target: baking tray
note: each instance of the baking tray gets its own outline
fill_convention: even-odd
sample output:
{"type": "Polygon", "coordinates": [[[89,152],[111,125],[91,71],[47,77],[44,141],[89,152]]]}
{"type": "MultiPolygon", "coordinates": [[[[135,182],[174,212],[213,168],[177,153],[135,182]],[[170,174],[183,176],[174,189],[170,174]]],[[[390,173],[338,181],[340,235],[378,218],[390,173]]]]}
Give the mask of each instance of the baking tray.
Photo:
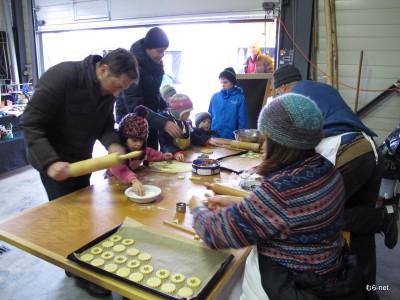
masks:
{"type": "MultiPolygon", "coordinates": [[[[117,234],[122,224],[119,224],[110,230],[82,247],[71,253],[66,257],[70,260],[93,271],[119,280],[136,287],[140,288],[167,299],[177,300],[186,299],[200,300],[205,298],[217,283],[224,273],[227,267],[234,257],[232,254],[227,255],[226,259],[221,263],[218,269],[207,283],[206,283],[202,280],[201,290],[192,289],[195,291],[194,296],[186,298],[182,298],[176,295],[167,294],[155,288],[151,288],[145,285],[146,280],[145,279],[140,283],[133,282],[127,278],[122,277],[98,267],[93,266],[89,263],[82,261],[79,257],[80,254],[105,240],[114,234],[117,234]]],[[[124,236],[124,238],[136,238],[133,236],[124,236]]],[[[183,286],[177,286],[175,294],[177,294],[178,289],[183,286]]],[[[156,270],[156,267],[152,274],[153,278],[156,270]]],[[[179,273],[177,272],[171,272],[171,276],[174,273],[179,273]]],[[[168,237],[175,234],[168,234],[168,237]]],[[[152,239],[151,234],[148,239],[152,239]]],[[[218,251],[214,250],[207,248],[211,251],[218,251]]],[[[189,242],[193,242],[191,240],[187,239],[189,242]]],[[[178,252],[176,256],[180,256],[178,252]]],[[[187,280],[190,276],[186,276],[187,280]]],[[[161,245],[157,244],[158,248],[161,245]]],[[[182,247],[176,247],[179,249],[182,247]]]]}
{"type": "MultiPolygon", "coordinates": [[[[249,153],[248,152],[250,151],[246,150],[241,152],[223,157],[216,159],[220,162],[220,166],[221,170],[229,171],[234,173],[239,174],[243,173],[245,170],[250,169],[257,166],[262,162],[262,158],[256,158],[252,159],[245,157],[243,158],[239,156],[249,153]]],[[[259,155],[261,153],[255,153],[259,155]]]]}

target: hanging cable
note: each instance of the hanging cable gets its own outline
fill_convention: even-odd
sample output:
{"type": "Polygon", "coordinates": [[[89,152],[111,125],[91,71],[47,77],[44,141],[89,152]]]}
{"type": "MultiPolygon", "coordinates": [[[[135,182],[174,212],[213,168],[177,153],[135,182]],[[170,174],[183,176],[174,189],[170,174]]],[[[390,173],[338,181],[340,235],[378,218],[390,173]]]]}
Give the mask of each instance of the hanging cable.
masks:
{"type": "Polygon", "coordinates": [[[297,44],[292,36],[288,31],[282,20],[278,17],[276,18],[292,42],[294,46],[311,66],[315,69],[317,70],[325,76],[330,78],[334,81],[341,85],[353,90],[356,90],[366,92],[377,92],[396,91],[400,91],[400,88],[396,88],[380,90],[356,89],[358,88],[356,88],[341,82],[332,76],[329,75],[313,63],[301,49],[297,44]]]}

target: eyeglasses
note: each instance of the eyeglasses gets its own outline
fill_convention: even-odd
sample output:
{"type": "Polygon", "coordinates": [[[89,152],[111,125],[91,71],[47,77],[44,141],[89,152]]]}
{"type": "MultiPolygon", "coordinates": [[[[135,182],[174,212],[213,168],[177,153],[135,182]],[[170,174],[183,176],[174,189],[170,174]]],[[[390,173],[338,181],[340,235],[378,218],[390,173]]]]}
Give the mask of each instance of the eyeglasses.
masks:
{"type": "Polygon", "coordinates": [[[285,89],[285,85],[283,85],[275,89],[275,94],[278,95],[278,96],[283,94],[285,89]]]}

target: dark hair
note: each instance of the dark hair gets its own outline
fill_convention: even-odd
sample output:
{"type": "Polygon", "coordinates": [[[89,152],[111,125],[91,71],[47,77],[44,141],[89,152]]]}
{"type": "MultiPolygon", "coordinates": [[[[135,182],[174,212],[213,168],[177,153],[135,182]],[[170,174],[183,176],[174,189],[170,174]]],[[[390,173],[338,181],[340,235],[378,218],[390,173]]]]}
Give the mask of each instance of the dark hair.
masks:
{"type": "Polygon", "coordinates": [[[136,57],[132,53],[125,49],[121,48],[117,48],[109,53],[100,60],[100,65],[104,65],[104,64],[108,65],[109,70],[111,75],[118,76],[125,74],[133,80],[137,81],[139,78],[139,72],[138,63],[136,57]]]}
{"type": "Polygon", "coordinates": [[[273,172],[286,167],[298,161],[303,160],[316,154],[315,149],[300,150],[283,146],[266,137],[266,150],[265,148],[266,157],[261,164],[257,167],[256,171],[258,175],[266,176],[273,172]]]}

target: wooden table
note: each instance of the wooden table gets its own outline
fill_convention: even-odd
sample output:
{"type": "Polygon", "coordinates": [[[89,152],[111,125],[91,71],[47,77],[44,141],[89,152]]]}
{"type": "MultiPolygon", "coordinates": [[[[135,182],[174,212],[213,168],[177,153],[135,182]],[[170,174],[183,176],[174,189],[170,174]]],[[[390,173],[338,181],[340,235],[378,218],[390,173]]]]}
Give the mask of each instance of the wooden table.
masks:
{"type": "MultiPolygon", "coordinates": [[[[123,193],[127,187],[114,178],[102,182],[44,204],[0,222],[0,239],[57,266],[126,297],[134,299],[163,299],[158,296],[113,278],[102,275],[75,264],[67,259],[66,256],[123,222],[127,216],[146,225],[152,226],[164,231],[182,235],[192,239],[191,235],[162,224],[164,220],[173,220],[177,218],[186,226],[192,226],[192,217],[188,208],[186,213],[176,213],[176,202],[188,202],[192,195],[204,196],[207,190],[203,182],[212,182],[213,178],[225,178],[229,175],[224,173],[213,176],[203,176],[198,180],[190,180],[191,172],[175,174],[169,174],[152,171],[147,168],[142,168],[137,173],[144,184],[151,184],[156,185],[162,189],[162,195],[155,202],[147,204],[136,204],[130,201],[123,193]],[[185,179],[179,180],[177,175],[184,175],[185,179]]],[[[219,293],[230,280],[237,269],[243,264],[250,249],[236,250],[235,257],[226,272],[206,299],[213,299],[219,293]]],[[[232,154],[236,150],[224,149],[217,149],[212,156],[223,156],[232,154]]],[[[194,159],[199,154],[192,151],[186,151],[187,160],[194,159]]]]}

